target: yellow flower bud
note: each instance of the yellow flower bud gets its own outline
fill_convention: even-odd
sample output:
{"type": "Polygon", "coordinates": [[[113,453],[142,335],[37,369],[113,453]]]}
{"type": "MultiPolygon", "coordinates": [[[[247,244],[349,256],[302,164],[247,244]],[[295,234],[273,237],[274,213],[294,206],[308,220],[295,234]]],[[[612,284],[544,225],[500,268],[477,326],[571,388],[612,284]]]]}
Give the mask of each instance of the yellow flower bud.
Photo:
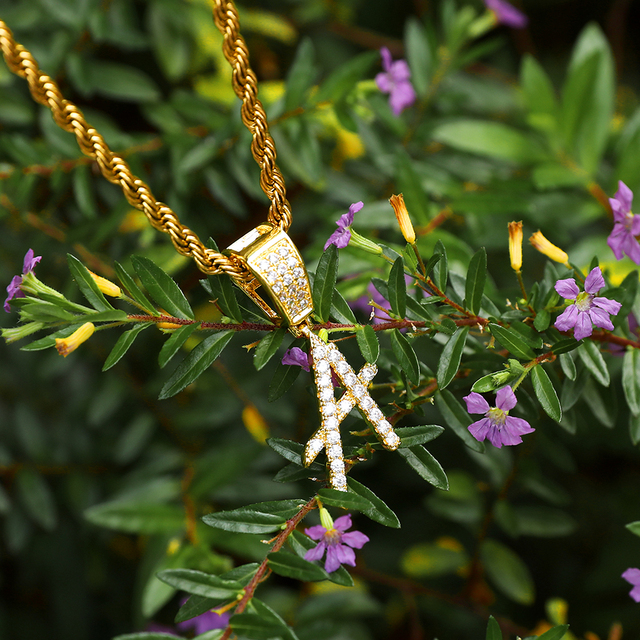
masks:
{"type": "Polygon", "coordinates": [[[251,435],[257,442],[264,443],[269,436],[269,428],[266,422],[255,406],[250,404],[251,405],[246,405],[242,412],[242,419],[245,426],[251,435]]]}
{"type": "Polygon", "coordinates": [[[88,271],[98,286],[101,292],[105,295],[113,297],[120,297],[121,293],[121,289],[117,285],[106,279],[90,271],[88,271]]]}
{"type": "Polygon", "coordinates": [[[402,233],[407,243],[414,244],[416,237],[414,228],[411,221],[404,201],[403,194],[399,194],[390,196],[389,201],[394,210],[397,219],[402,233]]]}
{"type": "Polygon", "coordinates": [[[84,342],[94,333],[95,327],[93,323],[87,322],[80,327],[68,337],[64,338],[56,338],[56,348],[59,354],[65,357],[80,346],[84,342]]]}
{"type": "Polygon", "coordinates": [[[568,263],[569,258],[568,254],[545,238],[543,234],[539,231],[537,231],[531,236],[529,240],[532,246],[537,250],[551,259],[559,263],[569,266],[568,263]]]}
{"type": "Polygon", "coordinates": [[[520,272],[522,265],[522,246],[523,238],[522,221],[517,222],[513,221],[508,224],[509,238],[509,250],[511,266],[515,272],[520,272]]]}

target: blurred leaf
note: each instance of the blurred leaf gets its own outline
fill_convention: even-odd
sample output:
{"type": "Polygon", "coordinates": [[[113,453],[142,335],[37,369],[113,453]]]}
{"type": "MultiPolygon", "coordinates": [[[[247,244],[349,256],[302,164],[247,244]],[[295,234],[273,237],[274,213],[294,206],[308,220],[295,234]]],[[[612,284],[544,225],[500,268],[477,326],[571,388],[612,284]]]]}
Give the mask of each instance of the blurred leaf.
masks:
{"type": "MultiPolygon", "coordinates": [[[[442,293],[446,292],[448,276],[448,261],[447,252],[445,247],[441,240],[438,240],[434,249],[434,256],[439,254],[439,259],[434,263],[433,270],[433,278],[435,284],[442,293]]],[[[430,264],[433,259],[433,255],[432,258],[429,262],[430,264]]]]}
{"type": "Polygon", "coordinates": [[[640,521],[636,521],[626,525],[626,527],[629,531],[638,536],[640,536],[640,521]]]}
{"type": "Polygon", "coordinates": [[[183,531],[186,523],[184,510],[181,506],[170,504],[136,501],[110,501],[91,507],[84,512],[84,517],[90,522],[95,525],[128,533],[149,534],[183,531]]]}
{"type": "Polygon", "coordinates": [[[532,382],[535,394],[544,410],[554,421],[560,422],[562,418],[562,409],[555,389],[548,375],[541,365],[532,368],[531,373],[532,382]]]}
{"type": "Polygon", "coordinates": [[[91,180],[91,176],[88,165],[79,165],[73,170],[72,177],[74,193],[77,205],[83,215],[89,219],[95,219],[98,214],[98,210],[91,180]]]}
{"type": "Polygon", "coordinates": [[[208,525],[215,528],[242,533],[256,533],[263,534],[279,530],[284,523],[298,512],[303,505],[300,500],[282,500],[280,501],[259,503],[250,505],[229,511],[222,511],[205,515],[202,520],[208,525]]]}
{"type": "Polygon", "coordinates": [[[125,271],[121,264],[114,262],[115,271],[123,287],[138,304],[151,315],[156,315],[157,313],[155,308],[135,282],[131,276],[125,271]]]}
{"type": "Polygon", "coordinates": [[[157,573],[158,578],[176,589],[201,596],[220,600],[233,599],[242,591],[242,585],[238,582],[222,579],[218,576],[195,570],[183,569],[168,569],[157,573]]]}
{"type": "Polygon", "coordinates": [[[290,111],[302,105],[304,96],[314,83],[317,71],[314,61],[315,56],[313,43],[310,38],[304,37],[298,46],[295,57],[288,71],[286,81],[285,106],[285,111],[290,111]]]}
{"type": "Polygon", "coordinates": [[[562,370],[567,378],[571,380],[575,380],[577,375],[575,363],[572,357],[565,353],[561,353],[559,357],[560,362],[562,370]]]}
{"type": "Polygon", "coordinates": [[[437,375],[438,389],[443,390],[451,383],[459,369],[462,356],[469,331],[469,326],[459,327],[454,335],[450,337],[442,352],[438,365],[437,375]]]}
{"type": "Polygon", "coordinates": [[[336,245],[330,245],[322,255],[318,264],[314,278],[313,285],[313,300],[315,313],[323,324],[328,321],[331,308],[337,275],[338,263],[338,251],[336,245]]]}
{"type": "Polygon", "coordinates": [[[140,633],[125,634],[116,636],[111,640],[175,640],[176,635],[171,633],[157,632],[138,632],[140,633]]]}
{"type": "Polygon", "coordinates": [[[394,354],[402,370],[413,384],[418,385],[420,380],[420,371],[419,362],[416,354],[406,337],[397,329],[393,329],[390,333],[391,346],[394,354]]]}
{"type": "Polygon", "coordinates": [[[168,79],[175,80],[182,78],[187,73],[191,51],[191,44],[186,30],[185,17],[177,10],[180,6],[161,2],[151,4],[148,13],[148,24],[155,54],[158,61],[168,79]]]}
{"type": "Polygon", "coordinates": [[[578,354],[585,366],[597,382],[603,386],[608,387],[610,383],[610,377],[608,369],[598,345],[590,339],[582,342],[578,350],[578,354]]]}
{"type": "Polygon", "coordinates": [[[179,365],[170,378],[164,385],[158,397],[162,400],[174,396],[193,382],[211,366],[234,336],[234,331],[225,331],[212,334],[197,345],[179,365]]]}
{"type": "Polygon", "coordinates": [[[420,476],[435,487],[443,490],[447,490],[449,486],[447,477],[439,462],[422,446],[418,445],[410,448],[400,448],[397,451],[420,476]]]}
{"type": "Polygon", "coordinates": [[[251,640],[257,640],[275,638],[281,638],[284,640],[298,640],[296,634],[288,627],[283,619],[274,611],[264,603],[256,598],[252,598],[251,605],[257,613],[243,613],[232,616],[230,623],[232,628],[241,637],[245,637],[251,640]]]}
{"type": "Polygon", "coordinates": [[[98,311],[112,311],[114,308],[106,299],[102,293],[86,267],[73,255],[67,253],[67,260],[72,276],[76,282],[82,293],[92,306],[98,311]]]}
{"type": "Polygon", "coordinates": [[[419,96],[425,96],[430,84],[431,72],[433,64],[433,57],[428,35],[424,27],[414,16],[407,21],[405,31],[406,53],[407,60],[411,70],[411,81],[419,96]]]}
{"type": "Polygon", "coordinates": [[[475,451],[482,453],[485,451],[484,443],[478,441],[472,436],[468,430],[468,426],[472,423],[472,420],[467,412],[451,392],[446,390],[438,393],[435,397],[435,401],[436,407],[440,412],[445,421],[458,437],[464,442],[466,446],[475,451]]]}
{"type": "Polygon", "coordinates": [[[261,340],[256,348],[253,361],[256,370],[261,370],[277,352],[287,331],[285,328],[270,332],[261,340]]]}
{"type": "Polygon", "coordinates": [[[517,358],[524,360],[533,360],[536,356],[528,344],[524,340],[520,334],[514,330],[506,328],[491,322],[488,326],[498,342],[513,355],[517,358]]]}
{"type": "Polygon", "coordinates": [[[161,349],[158,356],[158,361],[160,368],[164,368],[168,363],[176,354],[193,333],[201,327],[201,323],[195,321],[194,323],[185,325],[173,331],[171,335],[164,344],[161,349]]]}
{"type": "Polygon", "coordinates": [[[35,469],[24,467],[17,472],[15,477],[17,490],[20,500],[31,519],[47,531],[51,531],[55,529],[58,519],[56,506],[53,494],[44,478],[35,469]]]}
{"type": "Polygon", "coordinates": [[[576,531],[577,526],[577,522],[570,516],[563,511],[554,508],[543,506],[514,507],[514,514],[517,528],[520,535],[542,537],[556,537],[569,535],[576,531]]]}
{"type": "Polygon", "coordinates": [[[125,101],[136,102],[155,102],[162,96],[155,82],[146,74],[139,69],[128,65],[115,62],[96,60],[91,60],[87,62],[90,77],[94,79],[93,89],[97,93],[108,98],[125,101]]]}
{"type": "Polygon", "coordinates": [[[351,308],[345,299],[336,288],[333,295],[331,311],[331,315],[339,322],[346,324],[357,324],[357,320],[351,308]]]}
{"type": "Polygon", "coordinates": [[[487,273],[487,260],[486,251],[483,246],[472,258],[467,273],[465,292],[465,306],[473,313],[477,315],[480,311],[481,304],[485,286],[487,273]]]}
{"type": "Polygon", "coordinates": [[[548,630],[538,637],[538,640],[562,640],[568,632],[569,627],[568,623],[563,625],[560,625],[548,630]]]}
{"type": "Polygon", "coordinates": [[[173,279],[148,258],[141,256],[131,256],[132,263],[143,285],[152,297],[168,314],[181,319],[194,319],[193,312],[183,293],[173,279]]]}
{"type": "Polygon", "coordinates": [[[640,442],[640,415],[635,415],[630,411],[629,418],[629,432],[631,441],[634,446],[637,446],[640,442]]]}
{"type": "Polygon", "coordinates": [[[106,371],[112,367],[124,356],[135,340],[138,334],[145,329],[155,324],[151,322],[141,323],[131,329],[124,332],[119,338],[109,354],[103,366],[102,371],[106,371]]]}
{"type": "Polygon", "coordinates": [[[283,365],[279,363],[274,372],[269,388],[268,401],[272,402],[276,400],[289,390],[296,380],[302,370],[302,367],[291,365],[283,365]]]}
{"type": "Polygon", "coordinates": [[[371,510],[372,506],[368,499],[355,492],[341,491],[335,489],[327,488],[319,490],[319,496],[324,505],[342,508],[346,510],[355,510],[365,512],[371,510]]]}
{"type": "Polygon", "coordinates": [[[420,543],[410,546],[403,554],[400,561],[403,573],[411,578],[431,578],[440,576],[460,574],[468,564],[469,559],[462,545],[452,538],[447,540],[439,540],[433,543],[420,543]]]}
{"type": "Polygon", "coordinates": [[[407,208],[411,215],[413,221],[419,225],[426,225],[430,218],[429,212],[430,210],[428,199],[423,187],[421,179],[417,172],[414,162],[403,147],[399,147],[396,152],[396,179],[398,191],[403,193],[407,208]]]}
{"type": "Polygon", "coordinates": [[[356,331],[356,336],[360,352],[367,362],[371,363],[375,363],[379,357],[380,347],[378,339],[375,331],[371,325],[364,325],[356,331]]]}
{"type": "Polygon", "coordinates": [[[640,352],[636,349],[631,348],[626,351],[623,359],[622,378],[622,383],[625,396],[627,403],[632,414],[637,417],[640,413],[640,352]]]}
{"type": "Polygon", "coordinates": [[[356,56],[340,66],[326,79],[321,83],[318,91],[314,96],[314,102],[318,103],[326,101],[337,102],[355,87],[357,83],[369,70],[376,59],[380,59],[378,51],[369,51],[356,56]]]}
{"type": "Polygon", "coordinates": [[[480,556],[488,576],[492,583],[506,596],[519,604],[528,605],[532,604],[535,597],[534,584],[528,569],[519,556],[503,544],[491,539],[486,539],[481,546],[480,556]]]}
{"type": "Polygon", "coordinates": [[[391,306],[392,312],[400,318],[405,318],[406,314],[406,285],[404,277],[404,263],[402,257],[398,257],[392,266],[388,280],[388,300],[391,306]]]}

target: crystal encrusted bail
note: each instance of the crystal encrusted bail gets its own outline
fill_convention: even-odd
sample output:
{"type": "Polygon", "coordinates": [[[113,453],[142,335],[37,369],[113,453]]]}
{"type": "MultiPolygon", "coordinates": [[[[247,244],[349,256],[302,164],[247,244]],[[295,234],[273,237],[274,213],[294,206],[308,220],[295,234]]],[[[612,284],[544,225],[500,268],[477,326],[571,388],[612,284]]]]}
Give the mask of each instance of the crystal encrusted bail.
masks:
{"type": "Polygon", "coordinates": [[[237,281],[238,285],[267,312],[273,320],[284,319],[292,328],[304,321],[313,311],[311,290],[305,266],[296,246],[288,235],[280,228],[265,224],[257,227],[243,236],[227,248],[224,254],[239,256],[256,278],[248,283],[237,281]],[[277,306],[277,311],[272,310],[257,292],[261,284],[277,306]]]}

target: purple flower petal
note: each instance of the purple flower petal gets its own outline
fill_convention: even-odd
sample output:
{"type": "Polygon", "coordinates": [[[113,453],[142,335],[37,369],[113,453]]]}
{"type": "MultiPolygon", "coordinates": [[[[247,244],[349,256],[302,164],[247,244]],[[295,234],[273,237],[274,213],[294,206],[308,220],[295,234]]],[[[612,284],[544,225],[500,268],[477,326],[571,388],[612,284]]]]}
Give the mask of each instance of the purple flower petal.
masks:
{"type": "Polygon", "coordinates": [[[468,413],[473,414],[486,414],[490,410],[490,406],[483,396],[475,392],[472,392],[467,396],[463,398],[467,406],[468,413]]]}
{"type": "Polygon", "coordinates": [[[361,200],[357,202],[350,205],[348,213],[351,217],[351,224],[353,221],[354,214],[358,212],[363,208],[364,204],[361,200]]]}
{"type": "Polygon", "coordinates": [[[335,550],[336,556],[340,564],[347,564],[351,566],[356,566],[355,553],[351,547],[340,544],[335,545],[335,550]]]}
{"type": "Polygon", "coordinates": [[[338,248],[345,248],[349,243],[351,238],[351,234],[349,229],[344,229],[340,228],[331,235],[327,241],[324,246],[324,250],[326,251],[330,245],[334,245],[338,248]]]}
{"type": "MultiPolygon", "coordinates": [[[[634,235],[640,235],[640,231],[635,233],[633,232],[626,232],[622,241],[622,251],[636,264],[640,264],[640,245],[634,235]]],[[[634,218],[633,226],[635,226],[636,219],[640,224],[640,216],[636,215],[634,218]]]]}
{"type": "Polygon", "coordinates": [[[574,329],[574,336],[576,340],[580,340],[584,338],[592,335],[592,331],[593,329],[591,319],[588,313],[583,312],[579,312],[577,318],[574,329]]]}
{"type": "Polygon", "coordinates": [[[496,398],[496,406],[500,409],[504,411],[508,411],[514,408],[517,403],[517,399],[511,387],[507,386],[497,391],[496,398]]]}
{"type": "Polygon", "coordinates": [[[471,424],[468,429],[475,439],[481,442],[486,439],[489,433],[492,424],[490,418],[484,418],[471,424]]]}
{"type": "Polygon", "coordinates": [[[327,550],[327,554],[325,562],[325,570],[327,573],[331,573],[339,568],[341,564],[339,558],[337,549],[338,545],[330,545],[327,550]]]}
{"type": "Polygon", "coordinates": [[[416,99],[416,94],[411,83],[409,81],[397,82],[395,88],[390,94],[389,102],[394,115],[399,116],[404,109],[412,105],[416,99]]]}
{"type": "Polygon", "coordinates": [[[358,531],[350,531],[352,532],[347,532],[342,535],[342,542],[354,548],[359,549],[363,547],[369,540],[368,536],[358,531]]]}
{"type": "Polygon", "coordinates": [[[326,546],[325,542],[323,541],[313,548],[308,550],[305,554],[304,559],[311,562],[312,561],[320,560],[323,557],[326,546]]]}
{"type": "Polygon", "coordinates": [[[283,365],[299,366],[309,373],[310,369],[309,358],[308,354],[298,347],[293,347],[286,351],[281,361],[283,365]]]}
{"type": "Polygon", "coordinates": [[[575,326],[577,321],[579,312],[575,305],[571,305],[557,318],[554,324],[555,328],[562,332],[568,331],[575,326]]]}
{"type": "Polygon", "coordinates": [[[389,49],[386,47],[382,47],[380,50],[382,61],[382,66],[385,72],[390,73],[392,66],[392,56],[389,49]]]}
{"type": "Polygon", "coordinates": [[[399,116],[404,109],[414,103],[416,99],[416,93],[410,81],[411,71],[409,65],[403,60],[392,61],[391,54],[387,48],[383,47],[380,51],[382,59],[382,64],[384,72],[377,74],[375,80],[377,85],[381,92],[389,94],[389,103],[394,115],[399,116]]]}
{"type": "Polygon", "coordinates": [[[614,197],[615,201],[617,201],[625,212],[630,212],[632,207],[633,193],[629,187],[623,182],[619,181],[618,185],[618,189],[614,197]]]}
{"type": "Polygon", "coordinates": [[[592,294],[596,293],[605,286],[605,281],[600,268],[596,266],[589,274],[586,278],[584,288],[587,293],[592,294]]]}
{"type": "Polygon", "coordinates": [[[12,299],[26,297],[20,286],[22,283],[22,276],[14,276],[9,284],[6,288],[8,295],[4,302],[4,308],[5,312],[10,313],[11,311],[11,307],[9,303],[12,299]]]}
{"type": "Polygon", "coordinates": [[[394,84],[391,78],[387,72],[381,72],[376,75],[375,80],[377,86],[379,90],[383,93],[391,93],[393,88],[394,84]]]}
{"type": "Polygon", "coordinates": [[[636,568],[630,568],[624,571],[621,577],[624,579],[634,586],[634,587],[629,594],[631,598],[637,602],[640,602],[640,569],[636,568]]]}
{"type": "Polygon", "coordinates": [[[611,233],[607,239],[607,243],[617,260],[620,260],[623,256],[623,247],[628,237],[628,233],[626,228],[623,224],[616,222],[611,233]]]}
{"type": "Polygon", "coordinates": [[[350,528],[352,525],[351,515],[347,514],[338,518],[334,521],[334,528],[338,531],[343,532],[350,528]]]}
{"type": "Polygon", "coordinates": [[[558,280],[554,287],[558,294],[565,299],[574,300],[576,299],[580,292],[580,291],[574,279],[570,278],[568,279],[558,280]]]}
{"type": "Polygon", "coordinates": [[[522,435],[528,434],[534,432],[535,430],[527,421],[521,418],[516,417],[512,416],[507,416],[505,423],[505,428],[513,434],[522,435]]]}
{"type": "Polygon", "coordinates": [[[41,262],[42,256],[34,256],[34,251],[30,248],[26,253],[24,258],[23,265],[23,275],[30,272],[34,269],[35,265],[41,262]]]}
{"type": "Polygon", "coordinates": [[[500,429],[495,426],[492,423],[487,433],[487,438],[492,445],[497,448],[501,448],[503,444],[519,444],[519,442],[509,442],[510,438],[507,435],[507,443],[503,439],[503,434],[500,429]]]}
{"type": "Polygon", "coordinates": [[[326,533],[326,529],[321,525],[316,525],[309,528],[305,528],[305,534],[314,540],[321,540],[326,533]]]}
{"type": "Polygon", "coordinates": [[[485,0],[485,3],[488,8],[494,11],[499,22],[507,26],[514,28],[522,28],[526,27],[528,20],[527,16],[521,12],[504,0],[485,0]]]}

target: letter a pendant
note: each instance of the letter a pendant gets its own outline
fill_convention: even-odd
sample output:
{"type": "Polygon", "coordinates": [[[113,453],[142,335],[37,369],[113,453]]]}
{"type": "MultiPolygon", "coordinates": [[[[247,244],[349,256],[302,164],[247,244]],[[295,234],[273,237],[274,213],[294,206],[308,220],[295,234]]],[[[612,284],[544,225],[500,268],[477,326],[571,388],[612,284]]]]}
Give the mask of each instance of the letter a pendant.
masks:
{"type": "Polygon", "coordinates": [[[326,453],[330,484],[335,489],[347,491],[346,471],[339,426],[355,406],[372,426],[384,447],[389,450],[397,449],[401,441],[367,390],[377,371],[376,365],[366,363],[357,375],[334,344],[326,343],[313,333],[306,321],[313,311],[311,291],[305,266],[295,244],[283,230],[269,225],[261,225],[232,244],[225,252],[239,258],[253,274],[253,280],[235,282],[275,321],[286,320],[293,335],[306,337],[310,341],[314,375],[320,411],[321,425],[306,444],[303,456],[304,465],[309,466],[324,447],[326,453]],[[332,377],[333,370],[345,389],[344,394],[336,401],[332,377]],[[257,291],[261,285],[276,304],[277,311],[273,311],[257,291]]]}

